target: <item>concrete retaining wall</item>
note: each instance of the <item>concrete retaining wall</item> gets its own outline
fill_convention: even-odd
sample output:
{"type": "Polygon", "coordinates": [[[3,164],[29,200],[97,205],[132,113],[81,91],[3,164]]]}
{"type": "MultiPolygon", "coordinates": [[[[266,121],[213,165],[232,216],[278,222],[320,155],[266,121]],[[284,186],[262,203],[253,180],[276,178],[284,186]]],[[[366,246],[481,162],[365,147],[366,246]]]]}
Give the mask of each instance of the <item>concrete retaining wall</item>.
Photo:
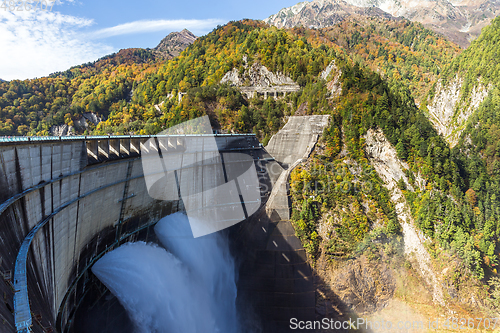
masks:
{"type": "Polygon", "coordinates": [[[265,149],[286,169],[280,176],[271,194],[266,208],[271,219],[275,221],[290,219],[289,194],[289,185],[288,180],[291,172],[296,166],[309,157],[325,127],[328,126],[329,116],[314,115],[316,116],[296,116],[290,117],[286,125],[276,134],[271,139],[265,149]]]}

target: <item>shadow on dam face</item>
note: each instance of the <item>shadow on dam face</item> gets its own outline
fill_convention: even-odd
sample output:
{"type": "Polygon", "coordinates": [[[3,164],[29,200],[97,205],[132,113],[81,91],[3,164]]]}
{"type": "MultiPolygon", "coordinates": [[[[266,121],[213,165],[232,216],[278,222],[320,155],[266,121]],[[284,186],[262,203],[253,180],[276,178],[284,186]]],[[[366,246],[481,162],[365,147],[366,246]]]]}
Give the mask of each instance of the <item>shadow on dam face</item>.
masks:
{"type": "Polygon", "coordinates": [[[69,332],[76,333],[90,333],[94,332],[105,333],[134,333],[134,326],[125,308],[120,303],[116,297],[107,289],[103,290],[96,285],[91,285],[91,291],[83,298],[81,306],[81,310],[77,312],[72,326],[69,332]],[[100,296],[96,300],[96,295],[100,296]]]}
{"type": "MultiPolygon", "coordinates": [[[[274,333],[289,332],[289,320],[294,317],[303,320],[313,320],[315,316],[315,295],[312,272],[306,261],[302,246],[291,236],[294,232],[290,225],[282,221],[274,222],[264,213],[260,212],[228,230],[231,252],[237,263],[238,278],[236,306],[240,315],[241,333],[274,333]]],[[[65,331],[73,333],[113,333],[117,332],[134,333],[134,326],[125,309],[118,300],[94,275],[90,274],[85,287],[87,289],[65,331]]],[[[132,241],[148,240],[148,242],[159,243],[153,231],[138,233],[132,241]]],[[[171,332],[167,329],[160,332],[171,332]]]]}

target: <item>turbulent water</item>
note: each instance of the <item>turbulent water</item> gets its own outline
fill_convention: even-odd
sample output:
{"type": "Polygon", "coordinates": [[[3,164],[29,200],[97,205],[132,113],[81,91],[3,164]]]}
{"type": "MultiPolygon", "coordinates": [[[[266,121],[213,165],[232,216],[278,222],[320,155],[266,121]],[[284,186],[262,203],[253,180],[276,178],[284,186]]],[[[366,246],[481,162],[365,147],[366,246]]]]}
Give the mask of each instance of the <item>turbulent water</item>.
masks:
{"type": "Polygon", "coordinates": [[[154,229],[164,247],[142,242],[128,243],[105,255],[92,268],[93,273],[103,282],[125,307],[140,333],[161,332],[184,333],[235,333],[240,331],[236,309],[236,282],[234,261],[230,255],[227,240],[218,233],[198,238],[193,238],[187,217],[181,213],[176,213],[161,220],[154,229]]]}

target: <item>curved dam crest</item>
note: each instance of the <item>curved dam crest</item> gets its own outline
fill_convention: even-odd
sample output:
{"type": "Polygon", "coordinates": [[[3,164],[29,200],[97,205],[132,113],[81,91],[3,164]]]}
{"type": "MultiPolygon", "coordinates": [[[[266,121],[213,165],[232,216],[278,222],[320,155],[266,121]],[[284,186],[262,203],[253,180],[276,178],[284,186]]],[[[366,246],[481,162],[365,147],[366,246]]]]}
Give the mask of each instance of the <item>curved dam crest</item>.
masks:
{"type": "MultiPolygon", "coordinates": [[[[1,190],[0,267],[4,281],[1,286],[5,301],[0,303],[0,316],[3,320],[2,332],[26,331],[27,327],[36,332],[71,332],[74,317],[95,279],[89,269],[105,253],[127,242],[152,239],[152,227],[163,217],[183,209],[182,202],[155,200],[148,195],[139,154],[141,146],[151,137],[90,137],[40,141],[0,143],[0,182],[1,190]],[[30,314],[18,312],[21,307],[13,305],[14,295],[22,293],[21,281],[14,278],[15,266],[23,241],[38,226],[39,231],[32,234],[31,243],[26,251],[26,299],[30,306],[30,314]],[[14,311],[19,317],[14,321],[14,311]]],[[[264,328],[269,322],[282,323],[287,315],[301,314],[306,302],[308,309],[314,309],[314,288],[312,279],[304,279],[311,271],[304,259],[303,250],[293,232],[280,218],[272,220],[266,212],[265,204],[283,168],[277,173],[285,161],[276,161],[259,143],[254,135],[215,135],[220,153],[237,151],[252,156],[259,177],[262,207],[257,213],[230,229],[230,239],[241,263],[238,298],[248,297],[256,312],[262,319],[264,328]],[[283,277],[285,284],[272,289],[269,282],[276,279],[269,275],[272,266],[275,273],[283,277]],[[268,245],[281,242],[284,248],[293,249],[289,256],[273,249],[272,253],[267,250],[268,245]],[[285,312],[279,310],[283,295],[287,295],[285,312]],[[267,308],[261,301],[272,299],[267,308]],[[308,293],[294,293],[300,289],[308,293]],[[279,266],[284,259],[286,264],[279,266]]],[[[171,149],[177,149],[189,144],[190,136],[180,136],[172,140],[171,149]]],[[[288,147],[292,153],[297,151],[296,147],[288,147]]],[[[306,316],[315,316],[312,310],[306,316]]]]}

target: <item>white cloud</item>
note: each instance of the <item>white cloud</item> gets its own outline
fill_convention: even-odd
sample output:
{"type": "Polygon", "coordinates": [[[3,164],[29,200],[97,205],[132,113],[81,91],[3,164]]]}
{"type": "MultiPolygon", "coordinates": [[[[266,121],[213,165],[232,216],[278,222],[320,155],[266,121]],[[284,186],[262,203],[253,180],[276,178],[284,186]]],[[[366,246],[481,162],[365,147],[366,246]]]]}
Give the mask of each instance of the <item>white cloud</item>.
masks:
{"type": "Polygon", "coordinates": [[[137,33],[152,32],[165,30],[176,31],[186,28],[196,34],[200,34],[205,33],[209,30],[213,29],[216,25],[224,23],[224,20],[214,19],[208,19],[204,20],[140,20],[118,25],[113,27],[101,29],[94,32],[89,35],[92,38],[97,39],[120,35],[137,33]]]}
{"type": "Polygon", "coordinates": [[[112,47],[99,43],[92,42],[85,39],[78,31],[94,24],[94,20],[61,14],[57,12],[45,12],[41,11],[33,12],[18,12],[0,11],[0,78],[9,80],[14,79],[24,79],[45,76],[56,71],[66,70],[72,66],[94,60],[104,55],[114,51],[112,47]]]}
{"type": "MultiPolygon", "coordinates": [[[[8,11],[0,10],[0,78],[8,80],[17,79],[25,79],[45,76],[58,71],[63,71],[73,66],[95,60],[107,54],[118,51],[105,43],[97,40],[120,35],[161,31],[179,31],[186,28],[198,35],[206,33],[224,21],[215,19],[199,20],[144,20],[131,22],[88,32],[95,22],[91,19],[61,14],[60,12],[39,11],[8,11]]],[[[57,5],[66,2],[72,2],[76,0],[57,0],[57,5]]]]}

